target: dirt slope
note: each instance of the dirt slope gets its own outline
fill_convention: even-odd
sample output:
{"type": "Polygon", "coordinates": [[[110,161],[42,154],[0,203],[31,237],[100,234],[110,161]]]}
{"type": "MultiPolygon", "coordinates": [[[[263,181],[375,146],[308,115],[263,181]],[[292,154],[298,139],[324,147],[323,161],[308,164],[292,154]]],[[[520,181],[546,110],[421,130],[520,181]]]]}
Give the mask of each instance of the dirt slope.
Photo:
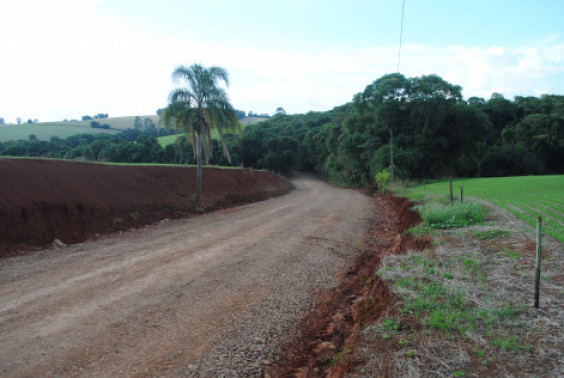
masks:
{"type": "MultiPolygon", "coordinates": [[[[195,190],[195,169],[187,167],[117,166],[50,160],[16,159],[0,159],[0,256],[5,256],[17,250],[49,244],[58,239],[67,244],[79,242],[95,235],[142,226],[166,218],[175,218],[197,213],[192,201],[195,190]]],[[[239,169],[227,170],[211,168],[204,168],[203,201],[206,210],[229,207],[233,205],[261,200],[288,192],[291,188],[290,182],[271,173],[239,169]]]]}
{"type": "Polygon", "coordinates": [[[261,376],[268,367],[274,365],[288,344],[300,335],[299,323],[314,303],[314,295],[338,284],[337,273],[343,271],[362,254],[364,236],[374,216],[375,203],[357,191],[340,189],[307,177],[294,180],[295,190],[285,196],[187,219],[177,220],[41,253],[0,259],[0,375],[8,377],[23,376],[241,376],[261,376]]]}

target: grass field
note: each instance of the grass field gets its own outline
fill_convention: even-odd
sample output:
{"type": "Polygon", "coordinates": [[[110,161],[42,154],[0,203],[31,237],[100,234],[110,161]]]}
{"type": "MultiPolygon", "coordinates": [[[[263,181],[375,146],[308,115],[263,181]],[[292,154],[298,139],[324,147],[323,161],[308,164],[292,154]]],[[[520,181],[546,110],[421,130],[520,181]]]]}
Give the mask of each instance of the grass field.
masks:
{"type": "MultiPolygon", "coordinates": [[[[163,148],[171,144],[175,143],[178,137],[184,137],[184,134],[177,134],[175,135],[171,135],[159,137],[158,140],[159,143],[163,148]]],[[[220,139],[219,134],[214,128],[212,131],[212,138],[218,140],[220,139]]],[[[241,128],[241,132],[247,126],[252,123],[242,123],[240,124],[241,128]]]]}
{"type": "MultiPolygon", "coordinates": [[[[539,216],[543,218],[543,231],[547,234],[556,238],[564,243],[564,175],[558,176],[533,176],[467,179],[453,180],[453,188],[455,195],[460,196],[460,187],[463,187],[464,196],[481,198],[502,207],[536,228],[536,221],[539,216]]],[[[422,186],[414,187],[407,189],[406,195],[413,199],[421,199],[430,195],[449,196],[449,181],[442,181],[422,186]]]]}
{"type": "MultiPolygon", "coordinates": [[[[36,124],[4,125],[0,125],[0,142],[15,140],[27,140],[29,136],[33,134],[40,140],[48,140],[53,136],[64,138],[78,134],[88,134],[109,133],[114,134],[122,130],[134,127],[134,121],[136,116],[128,116],[124,117],[115,117],[104,119],[96,119],[95,121],[101,124],[107,124],[111,126],[111,130],[92,128],[89,121],[45,122],[36,124]]],[[[150,118],[154,123],[158,123],[158,116],[139,116],[142,121],[146,118],[150,118]]]]}
{"type": "Polygon", "coordinates": [[[45,123],[40,123],[36,124],[16,125],[6,125],[0,126],[0,142],[23,140],[28,140],[29,135],[35,135],[40,140],[48,141],[53,135],[63,139],[70,136],[80,134],[92,134],[107,133],[114,134],[118,132],[118,130],[111,130],[97,129],[89,127],[74,126],[61,124],[52,126],[45,123]]]}
{"type": "Polygon", "coordinates": [[[184,134],[177,134],[175,135],[171,135],[159,137],[157,138],[160,145],[163,148],[176,142],[177,138],[180,137],[184,137],[184,134]]]}

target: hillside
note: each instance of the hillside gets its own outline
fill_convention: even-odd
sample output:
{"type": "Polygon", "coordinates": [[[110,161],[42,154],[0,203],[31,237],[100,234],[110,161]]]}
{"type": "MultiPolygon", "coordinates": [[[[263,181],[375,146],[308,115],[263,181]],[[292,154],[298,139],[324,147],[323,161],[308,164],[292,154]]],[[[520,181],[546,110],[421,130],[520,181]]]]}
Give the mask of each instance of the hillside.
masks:
{"type": "Polygon", "coordinates": [[[260,117],[252,116],[247,116],[239,120],[242,124],[252,124],[268,120],[269,118],[260,117]]]}
{"type": "MultiPolygon", "coordinates": [[[[112,117],[104,119],[98,119],[92,120],[100,123],[109,125],[112,129],[104,129],[92,128],[89,120],[85,121],[45,122],[30,124],[25,123],[20,125],[0,125],[0,142],[15,140],[27,140],[30,135],[34,135],[40,140],[48,140],[53,136],[64,138],[78,134],[90,134],[107,133],[114,134],[128,128],[134,128],[134,121],[137,116],[126,116],[122,117],[112,117]]],[[[146,118],[151,119],[153,123],[157,124],[159,117],[156,115],[147,115],[145,116],[139,116],[142,121],[146,118]]]]}
{"type": "MultiPolygon", "coordinates": [[[[0,159],[0,176],[7,179],[0,181],[0,239],[0,256],[14,251],[52,243],[55,238],[67,244],[79,242],[98,234],[117,231],[145,225],[166,218],[175,218],[197,213],[193,200],[196,186],[195,167],[155,166],[120,166],[52,160],[20,159],[0,159]]],[[[268,172],[243,169],[231,169],[205,168],[203,174],[203,185],[202,202],[206,211],[257,201],[288,192],[292,187],[288,180],[268,172]]]]}

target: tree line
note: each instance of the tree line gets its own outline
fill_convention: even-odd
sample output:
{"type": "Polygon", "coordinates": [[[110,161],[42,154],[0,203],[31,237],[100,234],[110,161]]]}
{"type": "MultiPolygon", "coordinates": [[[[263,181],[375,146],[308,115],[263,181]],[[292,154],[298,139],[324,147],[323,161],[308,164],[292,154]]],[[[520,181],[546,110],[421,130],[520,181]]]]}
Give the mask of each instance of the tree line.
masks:
{"type": "Polygon", "coordinates": [[[537,97],[517,97],[512,101],[495,92],[488,100],[475,97],[463,100],[461,87],[450,83],[435,75],[407,78],[400,74],[385,75],[366,87],[364,91],[355,95],[352,102],[325,112],[311,112],[305,115],[275,116],[269,120],[246,128],[241,142],[244,165],[280,171],[304,170],[315,172],[343,185],[371,185],[377,172],[390,168],[392,147],[395,177],[408,179],[497,176],[564,173],[564,96],[548,95],[537,97]]]}
{"type": "MultiPolygon", "coordinates": [[[[496,92],[488,99],[473,97],[463,100],[461,87],[450,83],[435,75],[408,78],[398,73],[383,75],[353,97],[351,102],[328,111],[294,115],[277,114],[267,120],[246,127],[242,133],[225,133],[223,142],[213,139],[209,140],[209,164],[242,166],[288,173],[295,171],[311,171],[341,185],[373,185],[377,173],[390,168],[391,152],[393,148],[394,176],[401,179],[415,179],[453,177],[484,177],[541,174],[564,174],[564,95],[543,95],[539,97],[516,96],[513,101],[496,92]],[[222,153],[225,147],[229,152],[231,163],[222,153]]],[[[138,119],[134,127],[116,135],[81,135],[62,139],[54,137],[48,142],[33,140],[3,143],[0,147],[0,155],[50,156],[69,159],[78,158],[124,162],[142,162],[195,164],[192,143],[181,137],[177,142],[162,148],[155,138],[165,130],[158,130],[153,123],[138,119]]]]}

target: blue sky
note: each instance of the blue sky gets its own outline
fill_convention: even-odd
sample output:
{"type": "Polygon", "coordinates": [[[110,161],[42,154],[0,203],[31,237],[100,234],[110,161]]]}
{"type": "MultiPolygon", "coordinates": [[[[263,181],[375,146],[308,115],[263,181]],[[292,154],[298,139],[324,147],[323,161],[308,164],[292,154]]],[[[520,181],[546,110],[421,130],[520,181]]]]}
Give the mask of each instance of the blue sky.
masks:
{"type": "MultiPolygon", "coordinates": [[[[80,117],[85,114],[108,113],[112,116],[154,114],[157,108],[166,106],[168,93],[175,87],[169,76],[177,65],[197,63],[222,66],[229,71],[231,84],[227,91],[236,109],[271,114],[281,105],[289,113],[327,110],[350,101],[353,95],[381,76],[397,70],[402,0],[350,0],[346,1],[288,0],[131,1],[127,0],[0,0],[0,117],[15,123],[16,117],[53,121],[80,117]]],[[[558,0],[472,0],[406,0],[400,72],[409,77],[436,73],[451,83],[463,86],[463,95],[489,98],[492,92],[500,92],[510,99],[517,95],[564,94],[564,1],[558,0]]]]}

